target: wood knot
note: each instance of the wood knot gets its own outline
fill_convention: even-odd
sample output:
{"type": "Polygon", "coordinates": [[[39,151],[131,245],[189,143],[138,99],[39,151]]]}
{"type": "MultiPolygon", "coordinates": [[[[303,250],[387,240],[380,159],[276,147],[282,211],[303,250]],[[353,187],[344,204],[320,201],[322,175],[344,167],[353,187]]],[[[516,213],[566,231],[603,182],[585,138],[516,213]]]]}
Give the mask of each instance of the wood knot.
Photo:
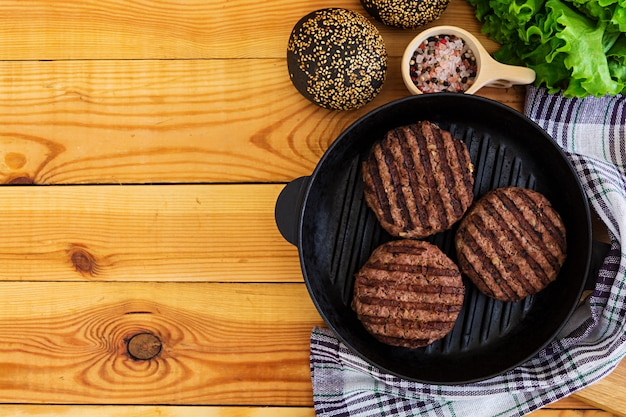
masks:
{"type": "Polygon", "coordinates": [[[11,185],[31,185],[35,184],[35,183],[34,179],[27,175],[18,175],[20,176],[15,176],[8,178],[5,182],[6,184],[11,185]]]}
{"type": "Polygon", "coordinates": [[[75,245],[70,248],[69,253],[70,260],[74,267],[77,272],[84,276],[86,275],[95,276],[98,271],[98,266],[95,257],[90,253],[84,247],[75,245]]]}
{"type": "Polygon", "coordinates": [[[7,152],[4,157],[5,165],[12,170],[17,170],[23,168],[27,162],[27,158],[24,154],[15,152],[7,152]]]}
{"type": "Polygon", "coordinates": [[[151,333],[143,332],[145,333],[139,333],[131,337],[127,342],[127,350],[129,355],[136,360],[149,360],[154,358],[161,352],[162,346],[161,340],[155,335],[151,333]]]}

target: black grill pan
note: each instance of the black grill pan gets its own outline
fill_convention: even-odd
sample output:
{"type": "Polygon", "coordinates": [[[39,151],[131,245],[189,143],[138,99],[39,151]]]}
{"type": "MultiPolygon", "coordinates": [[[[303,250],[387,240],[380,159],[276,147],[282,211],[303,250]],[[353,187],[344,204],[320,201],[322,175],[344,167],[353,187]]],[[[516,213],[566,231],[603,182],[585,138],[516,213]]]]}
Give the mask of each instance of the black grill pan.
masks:
{"type": "MultiPolygon", "coordinates": [[[[471,95],[439,93],[401,99],[378,108],[361,118],[340,135],[323,156],[311,176],[298,178],[286,186],[275,205],[277,226],[285,238],[298,247],[304,279],[312,299],[325,322],[347,346],[370,363],[402,378],[429,383],[458,384],[482,380],[502,373],[528,360],[553,339],[566,322],[578,303],[589,272],[592,243],[589,207],[578,177],[564,153],[540,127],[520,113],[495,101],[471,95]],[[485,297],[465,278],[466,292],[464,305],[453,330],[447,337],[424,348],[412,349],[388,346],[377,341],[363,328],[350,306],[355,273],[365,262],[375,247],[391,238],[380,226],[364,200],[360,167],[371,146],[391,128],[428,119],[467,144],[475,170],[475,197],[479,198],[491,189],[509,185],[531,188],[543,193],[562,216],[567,232],[568,253],[566,261],[556,281],[538,294],[516,303],[505,303],[485,297]]],[[[455,228],[427,238],[455,260],[454,239],[455,228]]]]}

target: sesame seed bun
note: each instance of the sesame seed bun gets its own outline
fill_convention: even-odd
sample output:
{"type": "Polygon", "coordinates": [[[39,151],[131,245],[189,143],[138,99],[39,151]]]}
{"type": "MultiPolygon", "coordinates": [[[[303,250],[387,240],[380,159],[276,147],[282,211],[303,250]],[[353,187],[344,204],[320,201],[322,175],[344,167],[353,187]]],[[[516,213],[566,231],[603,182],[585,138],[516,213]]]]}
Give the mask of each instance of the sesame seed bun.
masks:
{"type": "Polygon", "coordinates": [[[406,29],[416,28],[438,19],[448,6],[450,0],[361,0],[362,5],[368,13],[386,25],[398,27],[406,29]]]}
{"type": "Polygon", "coordinates": [[[322,107],[333,110],[350,110],[358,108],[368,103],[379,93],[386,78],[387,54],[383,39],[375,26],[362,15],[350,10],[339,8],[327,8],[312,12],[303,17],[294,27],[290,36],[287,49],[287,60],[291,81],[299,92],[310,101],[322,107]]]}

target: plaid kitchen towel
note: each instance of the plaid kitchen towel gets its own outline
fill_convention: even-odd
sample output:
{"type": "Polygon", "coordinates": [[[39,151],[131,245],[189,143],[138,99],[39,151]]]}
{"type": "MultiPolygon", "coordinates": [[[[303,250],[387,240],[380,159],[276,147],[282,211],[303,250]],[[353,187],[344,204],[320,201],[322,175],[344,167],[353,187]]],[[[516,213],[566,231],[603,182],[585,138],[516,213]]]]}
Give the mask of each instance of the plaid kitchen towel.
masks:
{"type": "Polygon", "coordinates": [[[318,416],[350,417],[361,416],[521,416],[566,396],[602,378],[612,371],[626,354],[626,249],[626,216],[626,96],[577,99],[566,99],[559,95],[550,95],[543,89],[528,86],[525,113],[547,131],[569,156],[580,177],[591,205],[606,224],[611,240],[611,248],[599,272],[595,290],[575,312],[564,331],[532,360],[505,374],[485,381],[458,386],[438,386],[406,381],[384,373],[371,366],[349,351],[327,328],[314,328],[311,337],[311,369],[315,409],[318,416]]]}

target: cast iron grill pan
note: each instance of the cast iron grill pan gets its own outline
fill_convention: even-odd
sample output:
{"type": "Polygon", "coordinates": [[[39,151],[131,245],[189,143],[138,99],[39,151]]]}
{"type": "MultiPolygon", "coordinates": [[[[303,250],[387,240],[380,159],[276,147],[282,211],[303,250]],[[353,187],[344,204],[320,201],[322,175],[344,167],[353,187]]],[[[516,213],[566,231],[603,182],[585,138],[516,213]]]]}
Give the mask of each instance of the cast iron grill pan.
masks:
{"type": "MultiPolygon", "coordinates": [[[[314,303],[327,324],[347,346],[375,366],[404,378],[428,383],[457,384],[482,380],[509,370],[530,358],[554,338],[578,303],[589,269],[591,241],[589,208],[577,176],[564,154],[539,127],[519,113],[501,104],[475,96],[442,93],[411,97],[388,104],[363,117],[339,136],[323,157],[311,177],[304,177],[289,184],[301,210],[288,216],[279,197],[277,205],[277,222],[285,237],[298,246],[304,278],[314,303]],[[452,332],[443,339],[424,348],[412,349],[388,346],[377,341],[361,325],[351,307],[354,275],[378,245],[392,239],[380,226],[372,211],[364,203],[361,164],[373,144],[392,128],[420,120],[431,120],[467,144],[475,170],[474,192],[477,199],[491,189],[511,185],[534,189],[545,194],[563,218],[567,230],[568,256],[557,281],[538,294],[516,303],[504,303],[484,296],[465,278],[466,291],[464,305],[452,332]],[[283,230],[289,228],[281,217],[292,217],[292,232],[283,230]]],[[[455,262],[454,236],[456,225],[450,230],[425,239],[439,246],[455,262]]],[[[293,211],[293,201],[286,205],[293,211]]]]}

